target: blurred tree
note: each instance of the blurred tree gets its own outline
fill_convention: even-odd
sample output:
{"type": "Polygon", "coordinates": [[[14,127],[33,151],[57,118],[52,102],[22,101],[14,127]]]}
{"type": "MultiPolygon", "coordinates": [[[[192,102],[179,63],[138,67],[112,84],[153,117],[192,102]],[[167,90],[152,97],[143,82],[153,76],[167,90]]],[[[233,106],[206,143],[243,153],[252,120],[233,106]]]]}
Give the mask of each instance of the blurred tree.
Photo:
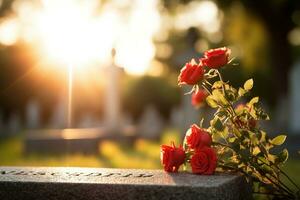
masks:
{"type": "MultiPolygon", "coordinates": [[[[288,41],[287,37],[291,30],[298,25],[293,21],[292,16],[296,11],[300,11],[300,0],[276,0],[272,1],[266,0],[257,1],[253,0],[213,0],[223,12],[225,14],[223,26],[220,31],[223,31],[224,39],[218,44],[209,43],[208,47],[222,46],[226,42],[233,43],[233,45],[240,45],[247,60],[242,60],[242,64],[246,68],[250,66],[255,70],[251,72],[253,76],[257,76],[260,87],[260,94],[267,91],[272,88],[276,87],[276,92],[269,92],[268,96],[269,102],[274,103],[278,98],[286,95],[288,88],[288,73],[292,65],[292,61],[291,46],[288,41]],[[227,33],[228,29],[233,29],[233,23],[236,23],[236,30],[231,30],[227,33]],[[242,11],[237,9],[238,4],[245,8],[242,11]]],[[[200,0],[162,0],[165,9],[172,15],[176,15],[176,8],[190,3],[194,1],[202,1],[200,0]]],[[[176,40],[170,40],[171,44],[182,46],[183,40],[178,40],[180,37],[176,37],[176,33],[172,30],[171,36],[175,35],[176,40]]],[[[180,33],[179,36],[183,39],[184,34],[180,33]]],[[[205,38],[205,34],[200,35],[205,38]]],[[[167,61],[172,65],[174,63],[167,61]]],[[[173,54],[172,56],[177,56],[173,54]]]]}
{"type": "Polygon", "coordinates": [[[185,63],[189,60],[193,58],[197,58],[201,56],[201,53],[197,51],[195,45],[198,40],[201,36],[200,32],[197,28],[193,27],[190,27],[186,32],[180,31],[175,31],[177,30],[172,31],[172,35],[170,36],[166,42],[167,43],[171,45],[173,50],[171,56],[164,58],[159,58],[159,55],[157,55],[159,61],[168,63],[171,70],[175,71],[177,73],[185,63]]]}
{"type": "Polygon", "coordinates": [[[54,104],[61,89],[58,82],[55,79],[56,75],[49,76],[49,73],[43,73],[41,68],[37,67],[35,58],[30,50],[19,43],[18,45],[7,47],[1,47],[0,50],[0,105],[1,112],[3,112],[5,120],[12,112],[18,111],[19,113],[24,115],[25,108],[29,100],[33,98],[40,101],[42,108],[42,119],[47,119],[54,104]]]}
{"type": "MultiPolygon", "coordinates": [[[[292,20],[292,15],[295,11],[300,10],[300,1],[296,0],[276,0],[272,1],[264,0],[260,1],[246,0],[239,0],[242,4],[250,14],[254,15],[262,21],[264,26],[268,32],[270,43],[270,64],[273,70],[271,76],[275,77],[272,80],[272,84],[276,86],[276,92],[277,96],[285,95],[287,91],[288,80],[288,73],[292,65],[291,47],[287,39],[288,34],[296,25],[292,20]]],[[[235,0],[216,0],[219,6],[226,11],[238,1],[235,0]]]]}
{"type": "Polygon", "coordinates": [[[131,114],[136,119],[142,114],[144,110],[147,105],[152,105],[156,107],[161,113],[163,117],[168,118],[172,108],[179,103],[180,99],[180,94],[177,86],[172,84],[168,82],[168,78],[164,77],[143,76],[135,79],[132,78],[128,80],[124,88],[124,92],[123,96],[124,100],[124,106],[125,110],[131,114]]]}
{"type": "Polygon", "coordinates": [[[0,17],[3,17],[7,15],[7,13],[8,15],[10,11],[12,6],[15,1],[13,0],[2,0],[0,6],[0,17]]]}

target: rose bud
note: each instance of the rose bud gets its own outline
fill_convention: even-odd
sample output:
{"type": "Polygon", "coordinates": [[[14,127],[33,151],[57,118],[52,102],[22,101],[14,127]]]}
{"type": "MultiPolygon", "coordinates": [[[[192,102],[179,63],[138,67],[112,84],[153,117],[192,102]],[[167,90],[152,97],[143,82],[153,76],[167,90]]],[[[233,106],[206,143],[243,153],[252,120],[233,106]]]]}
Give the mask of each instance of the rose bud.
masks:
{"type": "Polygon", "coordinates": [[[217,69],[225,65],[229,62],[229,57],[231,53],[231,50],[225,47],[221,47],[223,48],[212,49],[205,52],[204,53],[204,58],[201,58],[200,61],[201,62],[206,66],[210,68],[214,68],[217,69]]]}
{"type": "Polygon", "coordinates": [[[203,129],[202,129],[195,124],[194,123],[188,131],[187,130],[186,137],[186,142],[190,149],[195,149],[201,148],[205,146],[210,146],[212,141],[211,135],[206,131],[203,129]]]}
{"type": "Polygon", "coordinates": [[[188,63],[181,69],[180,74],[178,78],[178,84],[180,85],[184,84],[193,85],[197,84],[197,82],[203,79],[204,75],[205,72],[203,67],[201,63],[199,64],[195,63],[192,59],[192,61],[188,63]]]}
{"type": "Polygon", "coordinates": [[[254,129],[257,125],[257,121],[254,119],[249,119],[248,124],[249,128],[254,129]]]}
{"type": "Polygon", "coordinates": [[[161,162],[163,166],[165,171],[170,172],[177,172],[181,164],[182,165],[184,163],[185,157],[185,153],[182,147],[181,146],[177,148],[175,146],[173,142],[172,146],[164,145],[161,146],[161,162]]]}
{"type": "Polygon", "coordinates": [[[240,117],[235,117],[234,120],[233,120],[236,125],[240,128],[245,128],[246,127],[246,123],[239,118],[240,117]]]}
{"type": "MultiPolygon", "coordinates": [[[[235,124],[240,128],[247,128],[247,127],[251,129],[255,128],[257,125],[257,120],[251,117],[247,119],[247,120],[240,117],[240,116],[236,116],[234,120],[235,124]]],[[[242,103],[241,103],[237,105],[235,109],[236,113],[240,114],[246,111],[246,112],[250,113],[252,111],[253,107],[250,107],[242,103]]]]}
{"type": "Polygon", "coordinates": [[[200,149],[198,149],[196,150],[190,161],[192,170],[193,173],[197,174],[210,175],[214,173],[217,166],[217,156],[215,150],[210,147],[204,147],[200,149]]]}
{"type": "Polygon", "coordinates": [[[202,105],[205,100],[207,96],[207,92],[203,89],[199,89],[199,90],[193,93],[192,96],[192,100],[191,102],[193,106],[198,107],[202,105]]]}

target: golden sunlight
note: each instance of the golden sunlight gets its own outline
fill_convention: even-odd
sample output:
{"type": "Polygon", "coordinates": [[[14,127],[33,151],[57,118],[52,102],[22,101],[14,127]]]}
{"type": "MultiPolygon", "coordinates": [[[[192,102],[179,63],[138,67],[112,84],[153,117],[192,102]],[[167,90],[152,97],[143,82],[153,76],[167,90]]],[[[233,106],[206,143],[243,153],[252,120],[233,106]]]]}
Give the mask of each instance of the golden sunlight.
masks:
{"type": "Polygon", "coordinates": [[[37,32],[40,37],[40,41],[39,44],[49,60],[63,62],[69,65],[82,67],[93,62],[103,63],[110,59],[110,52],[114,44],[117,30],[116,29],[118,22],[117,15],[112,11],[108,16],[105,12],[100,16],[95,16],[96,9],[97,5],[88,1],[64,1],[52,0],[50,1],[43,1],[43,7],[38,13],[36,24],[37,32]]]}
{"type": "Polygon", "coordinates": [[[180,14],[176,17],[176,27],[180,29],[187,29],[188,27],[195,26],[200,26],[203,31],[210,33],[214,33],[218,31],[220,27],[220,19],[222,16],[216,4],[212,1],[209,1],[205,0],[203,1],[193,1],[185,6],[183,6],[179,7],[180,14]]]}
{"type": "MultiPolygon", "coordinates": [[[[62,63],[56,66],[65,66],[72,65],[83,69],[90,64],[97,63],[101,66],[105,66],[111,62],[110,52],[113,47],[117,50],[116,63],[124,68],[128,73],[135,74],[142,74],[146,73],[151,64],[155,54],[155,48],[152,39],[154,35],[158,30],[160,21],[158,10],[158,0],[123,2],[132,9],[122,10],[123,5],[120,5],[119,1],[110,1],[100,6],[100,1],[92,0],[87,1],[79,0],[43,0],[41,4],[34,1],[16,1],[14,8],[16,15],[14,18],[19,21],[22,31],[22,39],[31,44],[36,48],[43,59],[48,63],[62,63]]],[[[0,26],[0,42],[5,45],[13,44],[16,40],[12,34],[9,39],[7,32],[12,33],[17,31],[11,30],[13,25],[7,26],[1,33],[1,23],[0,26]]]]}
{"type": "Polygon", "coordinates": [[[17,20],[13,19],[6,19],[0,23],[0,42],[5,45],[7,46],[12,45],[17,42],[19,35],[18,23],[17,20]]]}

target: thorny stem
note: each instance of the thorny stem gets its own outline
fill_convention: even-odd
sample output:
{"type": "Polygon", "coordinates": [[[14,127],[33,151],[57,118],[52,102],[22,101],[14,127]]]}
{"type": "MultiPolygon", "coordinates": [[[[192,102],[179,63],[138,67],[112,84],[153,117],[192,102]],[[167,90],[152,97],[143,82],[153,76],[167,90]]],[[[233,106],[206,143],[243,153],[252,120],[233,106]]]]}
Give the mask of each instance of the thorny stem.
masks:
{"type": "Polygon", "coordinates": [[[211,86],[212,88],[213,85],[208,81],[206,80],[203,82],[211,86]]]}
{"type": "MultiPolygon", "coordinates": [[[[276,183],[276,185],[277,185],[285,191],[290,193],[288,194],[291,194],[293,196],[294,196],[293,193],[293,191],[286,186],[283,182],[278,179],[278,183],[275,182],[274,181],[272,182],[273,184],[276,183]]],[[[265,176],[269,179],[267,180],[271,180],[271,178],[267,177],[267,175],[265,176]]],[[[278,178],[276,177],[275,177],[270,174],[273,178],[278,178]]]]}
{"type": "MultiPolygon", "coordinates": [[[[294,197],[293,192],[291,192],[287,190],[281,185],[276,182],[269,177],[265,175],[263,175],[263,172],[258,167],[258,169],[254,167],[251,163],[252,162],[246,162],[245,164],[254,170],[255,170],[255,172],[259,174],[260,177],[265,177],[271,184],[272,182],[272,187],[276,189],[280,194],[286,193],[293,199],[294,197]]],[[[267,185],[267,184],[261,181],[260,182],[262,183],[267,185]]]]}
{"type": "Polygon", "coordinates": [[[290,196],[283,194],[277,194],[267,193],[261,192],[253,191],[254,194],[265,195],[277,196],[290,197],[290,196]]]}
{"type": "Polygon", "coordinates": [[[299,186],[289,177],[286,173],[277,166],[274,166],[290,181],[298,190],[300,190],[299,186]]]}
{"type": "MultiPolygon", "coordinates": [[[[272,184],[277,187],[279,191],[282,191],[286,193],[292,197],[294,197],[294,196],[291,190],[285,185],[280,181],[281,185],[275,182],[269,177],[265,176],[272,184]]],[[[231,149],[235,151],[230,145],[225,144],[217,142],[213,142],[213,144],[214,144],[226,147],[231,149]]],[[[246,174],[248,174],[242,170],[238,170],[240,171],[246,174]]],[[[229,167],[230,169],[230,166],[227,166],[223,165],[225,167],[229,167]]],[[[251,163],[247,163],[248,165],[250,164],[251,166],[251,163]]],[[[258,170],[257,172],[260,174],[261,174],[258,170]]],[[[222,166],[221,164],[220,166],[222,166]]],[[[232,169],[234,169],[233,167],[232,169]]],[[[275,176],[274,178],[276,178],[275,176]]]]}
{"type": "MultiPolygon", "coordinates": [[[[216,72],[218,75],[219,79],[222,83],[222,89],[224,97],[226,98],[225,88],[223,83],[224,83],[222,76],[218,70],[216,70],[216,72]]],[[[232,113],[230,113],[234,115],[232,116],[236,116],[236,114],[232,104],[229,100],[228,102],[230,106],[230,109],[232,113]]]]}
{"type": "Polygon", "coordinates": [[[270,178],[266,176],[265,176],[271,183],[279,189],[279,191],[284,191],[285,192],[293,198],[294,197],[293,193],[287,190],[282,186],[279,184],[278,184],[275,182],[270,178]]]}
{"type": "Polygon", "coordinates": [[[225,88],[223,84],[224,83],[221,75],[219,71],[217,69],[216,72],[217,73],[219,78],[222,83],[222,88],[224,96],[225,94],[225,88]]]}
{"type": "MultiPolygon", "coordinates": [[[[255,192],[259,194],[272,195],[278,195],[289,198],[294,199],[295,197],[292,190],[287,187],[281,180],[273,174],[268,174],[272,177],[270,177],[266,175],[263,176],[272,183],[273,187],[276,188],[279,193],[280,194],[274,194],[255,192]],[[273,178],[278,179],[278,182],[274,181],[273,178]]],[[[296,183],[283,171],[277,166],[273,165],[296,187],[300,192],[300,189],[296,183]]],[[[233,103],[227,100],[229,104],[229,109],[225,108],[230,114],[233,117],[237,116],[237,115],[233,107],[233,103]]],[[[222,83],[222,89],[224,97],[226,98],[225,88],[222,76],[218,70],[215,70],[219,78],[219,79],[222,83]]],[[[206,81],[202,82],[202,86],[210,95],[212,94],[208,88],[207,88],[206,84],[212,87],[211,83],[205,80],[206,81]]],[[[218,142],[214,142],[215,145],[218,145],[232,149],[235,153],[235,150],[229,145],[228,144],[226,140],[225,140],[227,144],[220,143],[218,142]]],[[[223,168],[227,168],[233,170],[237,170],[236,168],[228,166],[224,163],[223,164],[219,164],[219,166],[223,168]]],[[[261,170],[254,168],[262,177],[261,170]]],[[[238,169],[238,171],[239,171],[247,175],[249,175],[245,171],[238,169]]],[[[231,122],[232,122],[233,126],[237,126],[236,125],[231,118],[232,117],[229,117],[231,122]]],[[[266,164],[270,167],[272,167],[268,164],[261,160],[264,164],[266,164]]],[[[224,109],[223,106],[218,104],[219,107],[224,109]]],[[[251,166],[251,163],[246,163],[246,164],[251,166]]]]}
{"type": "MultiPolygon", "coordinates": [[[[283,192],[281,192],[278,194],[272,194],[275,195],[280,195],[288,197],[292,199],[294,199],[294,195],[290,192],[286,190],[279,185],[277,184],[272,180],[268,177],[266,177],[272,184],[278,188],[278,191],[282,191],[283,189],[283,192]],[[284,194],[284,192],[286,193],[288,194],[284,194]]],[[[220,167],[229,169],[234,170],[236,170],[236,168],[228,166],[223,164],[219,164],[220,167]]],[[[245,171],[241,170],[237,170],[240,172],[246,175],[247,177],[248,175],[245,171]]]]}
{"type": "MultiPolygon", "coordinates": [[[[294,198],[294,195],[292,191],[285,185],[279,180],[280,182],[279,184],[266,175],[264,177],[270,181],[273,185],[273,187],[277,186],[275,187],[279,190],[277,191],[282,191],[283,193],[285,192],[294,198]]],[[[260,174],[260,176],[263,176],[260,169],[255,167],[252,166],[254,165],[251,165],[251,162],[246,162],[246,164],[253,167],[253,168],[256,172],[260,174]]],[[[277,179],[277,177],[273,176],[270,174],[273,178],[277,179]]],[[[266,164],[269,166],[268,164],[264,162],[266,164]]],[[[262,159],[261,161],[263,162],[262,159]]]]}
{"type": "MultiPolygon", "coordinates": [[[[294,184],[294,185],[298,190],[299,188],[291,179],[288,175],[277,166],[275,165],[271,165],[267,163],[259,158],[258,159],[265,164],[270,167],[274,166],[283,174],[287,177],[292,184],[294,184]]],[[[291,192],[294,192],[286,186],[282,181],[279,180],[281,179],[278,179],[281,184],[287,189],[291,192]]],[[[278,178],[274,176],[272,176],[275,178],[278,178]]]]}
{"type": "MultiPolygon", "coordinates": [[[[279,180],[279,183],[280,181],[281,185],[279,185],[272,180],[268,177],[266,177],[266,178],[280,189],[281,189],[288,193],[292,195],[290,192],[292,192],[288,187],[279,180]]],[[[219,78],[222,83],[223,96],[224,95],[225,97],[225,89],[223,83],[224,83],[221,75],[217,69],[216,72],[217,73],[219,78]]],[[[233,116],[236,116],[235,110],[234,109],[232,103],[228,101],[232,112],[233,116]]],[[[226,144],[219,143],[219,145],[225,146],[232,149],[229,145],[224,145],[226,144]]],[[[288,177],[290,181],[291,181],[289,177],[288,177]]],[[[275,178],[277,177],[272,176],[275,178]]]]}
{"type": "MultiPolygon", "coordinates": [[[[217,165],[223,168],[226,168],[231,170],[236,171],[237,169],[233,167],[228,166],[223,163],[224,164],[219,164],[217,165]]],[[[245,172],[241,171],[243,173],[246,175],[245,172]]]]}
{"type": "Polygon", "coordinates": [[[203,81],[202,84],[201,84],[204,89],[211,95],[213,94],[209,91],[209,90],[204,83],[203,81]]]}
{"type": "MultiPolygon", "coordinates": [[[[207,82],[202,82],[201,86],[211,95],[212,95],[212,94],[205,84],[207,82]]],[[[229,112],[231,111],[229,110],[227,110],[228,109],[222,107],[222,105],[221,105],[216,102],[220,108],[222,108],[226,110],[229,112]]],[[[210,85],[211,85],[211,84],[210,83],[210,85]]]]}
{"type": "Polygon", "coordinates": [[[231,149],[234,150],[230,145],[221,143],[219,142],[213,142],[213,144],[223,146],[231,149]]]}

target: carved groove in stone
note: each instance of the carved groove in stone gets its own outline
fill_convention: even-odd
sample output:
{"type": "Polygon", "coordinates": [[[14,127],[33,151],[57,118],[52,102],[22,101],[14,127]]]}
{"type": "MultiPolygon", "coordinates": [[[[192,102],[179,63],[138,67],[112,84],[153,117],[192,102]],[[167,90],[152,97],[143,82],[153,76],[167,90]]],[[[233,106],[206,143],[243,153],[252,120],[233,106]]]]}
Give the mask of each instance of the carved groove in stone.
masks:
{"type": "Polygon", "coordinates": [[[108,173],[104,174],[100,172],[93,172],[89,173],[83,172],[66,172],[62,173],[58,172],[52,172],[34,171],[25,171],[21,170],[17,171],[2,171],[4,170],[0,171],[0,176],[3,175],[8,175],[33,176],[31,175],[38,176],[44,176],[48,175],[55,176],[74,176],[79,177],[83,176],[92,177],[121,177],[126,178],[130,177],[137,178],[142,178],[153,177],[153,174],[148,174],[142,173],[138,174],[128,173],[121,174],[123,173],[115,173],[117,172],[108,173]]]}

